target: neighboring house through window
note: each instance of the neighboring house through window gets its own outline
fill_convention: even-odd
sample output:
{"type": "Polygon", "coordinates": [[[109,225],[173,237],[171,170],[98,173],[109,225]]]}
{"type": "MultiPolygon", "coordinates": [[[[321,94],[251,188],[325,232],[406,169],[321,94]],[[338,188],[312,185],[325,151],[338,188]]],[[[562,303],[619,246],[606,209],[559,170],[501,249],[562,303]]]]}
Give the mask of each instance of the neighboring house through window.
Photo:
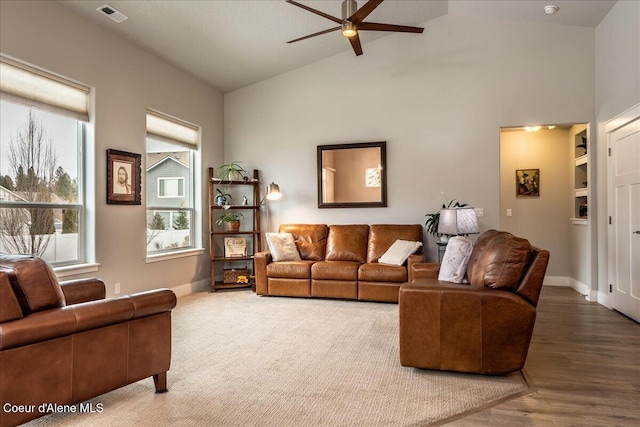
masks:
{"type": "Polygon", "coordinates": [[[83,157],[84,125],[89,120],[88,111],[89,88],[56,75],[37,69],[4,56],[0,57],[0,252],[35,255],[43,258],[54,266],[78,264],[87,262],[87,237],[83,174],[85,161],[83,157]]]}
{"type": "Polygon", "coordinates": [[[197,127],[159,112],[148,110],[147,115],[146,189],[147,199],[147,255],[153,255],[195,247],[195,222],[196,212],[194,208],[195,187],[195,154],[197,147],[199,132],[197,127]]]}

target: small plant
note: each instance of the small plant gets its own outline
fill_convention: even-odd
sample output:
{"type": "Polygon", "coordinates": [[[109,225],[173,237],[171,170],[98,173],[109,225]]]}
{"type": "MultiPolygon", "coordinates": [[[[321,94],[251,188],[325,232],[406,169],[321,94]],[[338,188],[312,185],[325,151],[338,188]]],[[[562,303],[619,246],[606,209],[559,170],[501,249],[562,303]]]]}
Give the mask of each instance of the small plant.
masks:
{"type": "Polygon", "coordinates": [[[217,177],[218,178],[223,181],[234,181],[248,178],[246,170],[239,164],[243,162],[234,161],[230,163],[224,164],[216,169],[217,177]]]}
{"type": "Polygon", "coordinates": [[[224,192],[217,188],[216,191],[215,201],[216,205],[221,206],[223,206],[227,204],[227,200],[232,198],[232,196],[228,193],[226,193],[226,188],[224,192]]]}
{"type": "MultiPolygon", "coordinates": [[[[429,213],[425,215],[427,218],[425,224],[425,230],[430,234],[434,236],[441,236],[438,232],[439,223],[440,215],[440,209],[436,213],[429,213]]],[[[442,209],[464,207],[468,205],[465,203],[460,203],[454,199],[448,202],[447,202],[445,196],[445,203],[442,204],[442,209]]]]}
{"type": "Polygon", "coordinates": [[[215,222],[218,225],[222,225],[222,224],[231,222],[238,221],[242,218],[243,218],[243,214],[241,213],[232,212],[228,212],[218,218],[215,222]]]}

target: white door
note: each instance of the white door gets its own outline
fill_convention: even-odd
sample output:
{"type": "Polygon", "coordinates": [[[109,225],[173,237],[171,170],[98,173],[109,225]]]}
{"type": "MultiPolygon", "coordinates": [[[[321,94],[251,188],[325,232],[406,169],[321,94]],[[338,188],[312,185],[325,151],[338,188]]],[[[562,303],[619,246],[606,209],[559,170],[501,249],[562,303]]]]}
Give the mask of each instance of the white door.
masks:
{"type": "Polygon", "coordinates": [[[640,323],[640,118],[637,118],[609,134],[609,146],[611,150],[610,161],[610,191],[612,191],[611,207],[612,211],[610,231],[611,254],[612,307],[640,323]]]}

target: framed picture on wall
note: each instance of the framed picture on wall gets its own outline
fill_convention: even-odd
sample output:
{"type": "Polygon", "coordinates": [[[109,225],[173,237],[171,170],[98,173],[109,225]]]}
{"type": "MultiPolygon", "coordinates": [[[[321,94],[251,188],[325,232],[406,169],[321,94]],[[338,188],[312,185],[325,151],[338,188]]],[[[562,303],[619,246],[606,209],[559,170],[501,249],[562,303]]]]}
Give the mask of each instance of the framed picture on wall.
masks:
{"type": "Polygon", "coordinates": [[[141,205],[141,154],[132,153],[110,149],[107,149],[107,204],[141,205]]]}
{"type": "Polygon", "coordinates": [[[540,169],[516,169],[516,197],[540,197],[540,169]]]}

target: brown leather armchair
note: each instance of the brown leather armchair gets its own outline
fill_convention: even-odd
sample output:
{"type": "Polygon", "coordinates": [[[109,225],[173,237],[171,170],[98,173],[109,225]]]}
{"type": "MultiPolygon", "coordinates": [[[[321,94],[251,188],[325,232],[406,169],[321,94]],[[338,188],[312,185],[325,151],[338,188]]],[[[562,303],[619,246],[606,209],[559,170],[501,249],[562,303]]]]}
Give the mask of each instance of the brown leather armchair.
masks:
{"type": "Polygon", "coordinates": [[[532,247],[527,240],[516,237],[509,233],[490,230],[479,237],[475,245],[467,267],[468,284],[456,284],[438,281],[439,264],[420,263],[411,266],[410,283],[402,285],[399,292],[400,350],[401,365],[422,368],[484,374],[505,374],[519,370],[524,366],[536,317],[536,306],[549,259],[549,251],[532,247]]]}
{"type": "Polygon", "coordinates": [[[98,279],[84,279],[59,283],[50,267],[41,258],[0,254],[0,426],[14,426],[47,414],[42,404],[75,404],[148,377],[153,377],[157,393],[167,391],[166,374],[170,367],[171,351],[171,311],[176,305],[175,293],[167,289],[139,293],[105,300],[105,285],[98,279]]]}

